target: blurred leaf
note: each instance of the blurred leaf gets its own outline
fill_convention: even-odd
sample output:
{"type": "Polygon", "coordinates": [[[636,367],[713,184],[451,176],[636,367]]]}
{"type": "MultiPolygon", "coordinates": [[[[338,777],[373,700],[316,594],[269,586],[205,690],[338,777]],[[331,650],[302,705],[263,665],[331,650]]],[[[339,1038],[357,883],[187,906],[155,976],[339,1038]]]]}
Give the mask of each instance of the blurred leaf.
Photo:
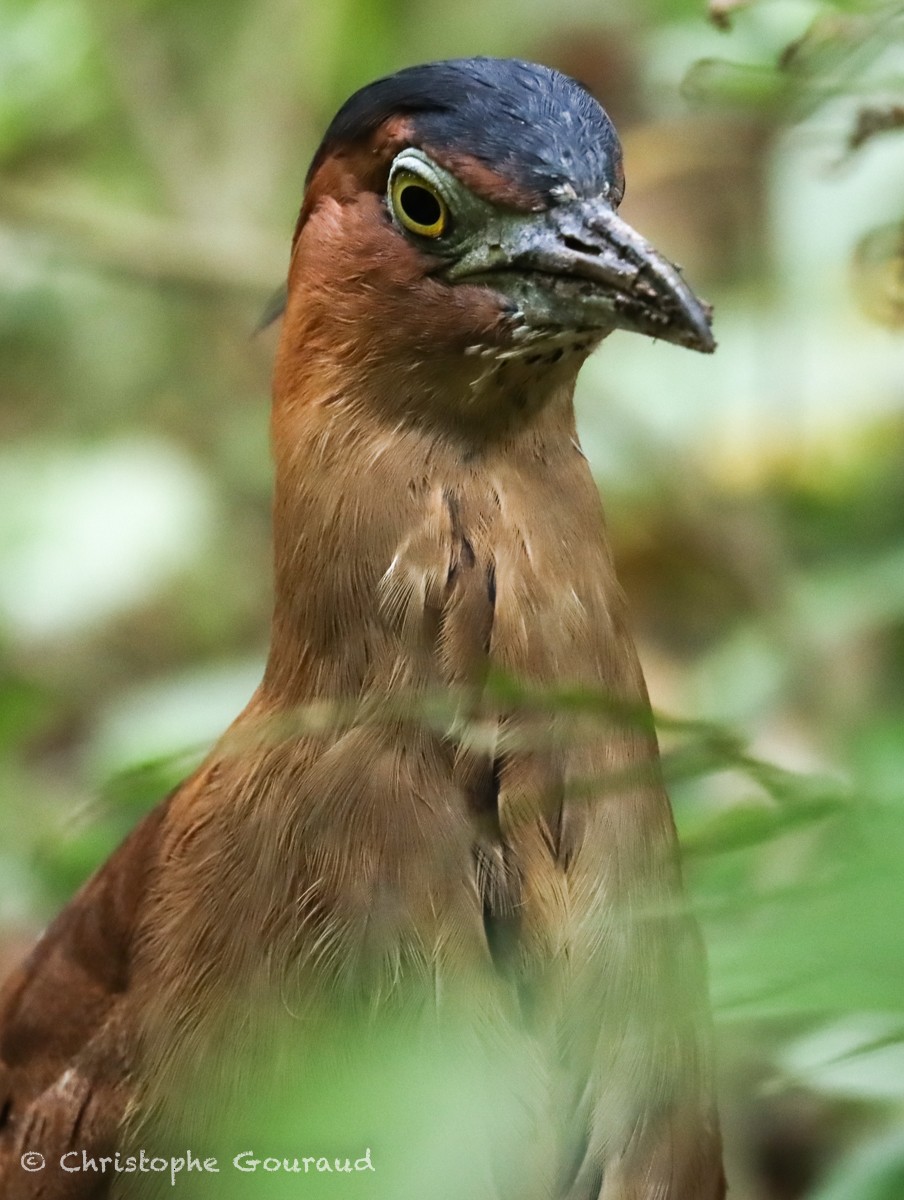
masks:
{"type": "Polygon", "coordinates": [[[95,447],[30,446],[5,449],[0,458],[0,618],[25,638],[43,638],[83,629],[148,597],[195,552],[211,520],[211,500],[206,482],[183,453],[172,446],[138,439],[95,447]]]}
{"type": "Polygon", "coordinates": [[[857,151],[879,134],[901,130],[904,126],[904,105],[892,104],[879,107],[864,107],[858,111],[855,126],[848,139],[848,149],[852,152],[857,151]]]}
{"type": "Polygon", "coordinates": [[[839,812],[839,802],[827,799],[821,803],[768,807],[761,805],[735,805],[684,831],[682,842],[686,853],[691,855],[721,853],[749,848],[769,842],[777,838],[833,816],[839,812]]]}
{"type": "Polygon", "coordinates": [[[88,121],[98,110],[98,95],[91,85],[88,67],[92,48],[89,25],[81,5],[70,0],[6,0],[0,7],[0,163],[11,160],[33,147],[72,132],[88,121]]]}
{"type": "Polygon", "coordinates": [[[886,1018],[878,1014],[858,1013],[811,1031],[786,1047],[781,1056],[781,1064],[795,1080],[812,1089],[859,1099],[904,1100],[904,1025],[900,1016],[886,1018]]]}
{"type": "Polygon", "coordinates": [[[891,330],[901,330],[904,326],[904,222],[872,230],[862,238],[855,249],[852,267],[855,293],[862,310],[871,319],[891,330]]]}
{"type": "Polygon", "coordinates": [[[147,811],[166,797],[198,763],[200,757],[182,754],[140,764],[111,778],[104,787],[99,798],[68,816],[61,829],[59,822],[45,831],[35,847],[33,869],[53,904],[58,906],[74,893],[119,845],[147,811]]]}
{"type": "Polygon", "coordinates": [[[686,75],[682,85],[682,94],[689,103],[697,105],[714,104],[727,107],[767,109],[778,108],[787,101],[789,92],[786,80],[777,69],[759,65],[737,63],[715,58],[700,59],[686,75]]]}
{"type": "Polygon", "coordinates": [[[708,10],[711,19],[719,28],[726,30],[730,28],[732,15],[741,9],[747,7],[756,0],[709,0],[708,10]]]}
{"type": "Polygon", "coordinates": [[[30,680],[9,676],[5,678],[0,675],[0,748],[11,748],[27,740],[45,725],[51,718],[54,707],[54,698],[30,680]]]}
{"type": "Polygon", "coordinates": [[[812,1192],[812,1200],[899,1200],[904,1194],[904,1137],[897,1129],[894,1133],[869,1141],[846,1156],[831,1173],[827,1181],[812,1192]]]}

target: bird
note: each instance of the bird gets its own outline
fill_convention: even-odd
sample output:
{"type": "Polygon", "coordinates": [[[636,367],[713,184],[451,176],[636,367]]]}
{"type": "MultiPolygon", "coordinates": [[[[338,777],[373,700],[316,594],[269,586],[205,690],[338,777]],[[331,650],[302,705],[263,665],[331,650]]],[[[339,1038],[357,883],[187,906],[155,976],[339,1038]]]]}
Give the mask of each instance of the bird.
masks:
{"type": "MultiPolygon", "coordinates": [[[[582,85],[551,68],[515,59],[479,57],[413,65],[361,88],[337,112],[311,161],[293,239],[272,381],[274,599],[269,656],[256,694],[193,774],[147,816],[53,921],[0,997],[0,1191],[11,1200],[145,1195],[153,1181],[113,1161],[149,1129],[174,1142],[202,1135],[211,1112],[234,1116],[254,1071],[291,1092],[305,1087],[305,1060],[336,1011],[397,1026],[411,1043],[444,1021],[475,1044],[473,1088],[507,1089],[489,1064],[512,1063],[523,1137],[466,1188],[450,1194],[504,1200],[718,1200],[725,1195],[704,950],[689,904],[644,681],[594,479],[577,434],[572,395],[581,364],[616,329],[711,354],[713,316],[675,267],[617,214],[625,185],[620,140],[604,109],[582,85]],[[72,1151],[107,1157],[113,1169],[59,1169],[72,1151]],[[297,1050],[290,1071],[273,1047],[289,1033],[297,1050]],[[37,1151],[47,1169],[22,1167],[37,1151]]],[[[414,1183],[383,1194],[424,1195],[414,1183]]]]}

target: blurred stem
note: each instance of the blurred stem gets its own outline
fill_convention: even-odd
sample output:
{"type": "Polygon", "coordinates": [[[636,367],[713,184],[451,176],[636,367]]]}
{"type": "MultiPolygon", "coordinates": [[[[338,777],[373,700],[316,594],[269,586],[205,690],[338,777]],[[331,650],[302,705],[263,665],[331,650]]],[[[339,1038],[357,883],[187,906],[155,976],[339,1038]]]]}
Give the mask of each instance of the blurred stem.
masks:
{"type": "Polygon", "coordinates": [[[157,283],[166,282],[266,294],[285,271],[285,250],[281,240],[252,229],[225,229],[221,225],[199,224],[113,207],[95,193],[56,181],[39,186],[0,181],[0,220],[28,235],[46,234],[53,249],[74,259],[157,283]]]}

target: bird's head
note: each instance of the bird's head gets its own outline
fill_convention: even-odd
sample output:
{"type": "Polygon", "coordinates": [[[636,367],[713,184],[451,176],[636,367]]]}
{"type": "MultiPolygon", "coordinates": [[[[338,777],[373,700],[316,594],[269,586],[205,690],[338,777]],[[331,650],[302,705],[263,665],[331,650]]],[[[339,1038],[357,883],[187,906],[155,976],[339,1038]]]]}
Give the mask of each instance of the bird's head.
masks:
{"type": "Polygon", "coordinates": [[[281,358],[290,383],[301,359],[335,364],[335,388],[354,369],[366,373],[405,410],[452,403],[491,408],[499,394],[525,389],[527,379],[573,377],[584,358],[601,339],[619,327],[709,353],[714,347],[708,311],[685,284],[679,271],[616,214],[624,189],[620,143],[606,112],[578,83],[551,69],[515,60],[476,58],[412,67],[361,89],[344,104],[329,127],[312,163],[295,237],[281,358]]]}

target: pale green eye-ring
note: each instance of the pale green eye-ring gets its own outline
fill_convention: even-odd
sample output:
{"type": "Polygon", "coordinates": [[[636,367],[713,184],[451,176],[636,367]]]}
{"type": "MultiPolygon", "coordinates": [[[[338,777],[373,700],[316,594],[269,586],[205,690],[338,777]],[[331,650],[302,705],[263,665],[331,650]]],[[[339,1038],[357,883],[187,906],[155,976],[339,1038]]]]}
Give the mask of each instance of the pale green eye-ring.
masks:
{"type": "Polygon", "coordinates": [[[444,199],[429,182],[413,172],[401,170],[393,177],[390,192],[392,206],[396,217],[403,227],[418,236],[435,239],[440,237],[447,231],[449,224],[449,209],[444,199]]]}

